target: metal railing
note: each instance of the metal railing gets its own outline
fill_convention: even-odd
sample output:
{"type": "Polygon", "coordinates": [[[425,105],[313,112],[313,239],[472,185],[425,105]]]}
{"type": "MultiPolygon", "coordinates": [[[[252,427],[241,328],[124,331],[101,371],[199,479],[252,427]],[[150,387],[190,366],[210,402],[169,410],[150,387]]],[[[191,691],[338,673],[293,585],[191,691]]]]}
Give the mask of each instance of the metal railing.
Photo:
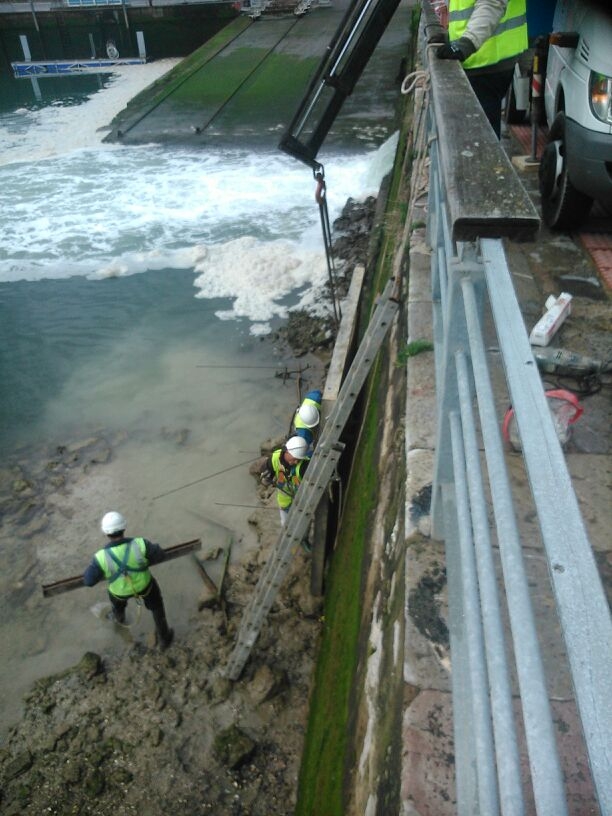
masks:
{"type": "MultiPolygon", "coordinates": [[[[427,231],[432,254],[432,283],[437,394],[436,456],[432,500],[432,536],[445,541],[451,645],[457,799],[458,814],[522,816],[526,811],[512,683],[516,677],[535,810],[538,816],[562,816],[569,811],[517,520],[481,324],[487,297],[519,431],[525,468],[535,506],[597,800],[603,815],[612,815],[612,619],[516,297],[502,239],[536,235],[539,218],[479,106],[459,63],[428,58],[432,49],[424,48],[423,59],[430,76],[429,107],[430,180],[427,231]],[[498,546],[502,578],[497,580],[493,542],[498,546]],[[510,627],[504,626],[504,598],[510,627]]],[[[424,22],[429,32],[436,19],[424,0],[424,22]]]]}

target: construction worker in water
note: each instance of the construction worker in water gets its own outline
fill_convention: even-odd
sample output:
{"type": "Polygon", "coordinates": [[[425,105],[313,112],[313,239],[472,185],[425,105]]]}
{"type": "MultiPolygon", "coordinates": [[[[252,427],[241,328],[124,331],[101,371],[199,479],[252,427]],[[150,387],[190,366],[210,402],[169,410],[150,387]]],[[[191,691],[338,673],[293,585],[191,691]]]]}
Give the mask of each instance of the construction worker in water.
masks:
{"type": "Polygon", "coordinates": [[[293,419],[293,434],[304,438],[308,443],[311,448],[315,439],[315,428],[319,425],[322,397],[322,393],[319,389],[308,392],[296,412],[293,419]]]}
{"type": "Polygon", "coordinates": [[[266,461],[260,473],[260,478],[263,485],[275,485],[277,502],[280,511],[281,525],[285,526],[288,513],[307,466],[310,458],[308,454],[309,444],[305,439],[299,436],[292,436],[282,448],[277,448],[266,461]]]}
{"type": "Polygon", "coordinates": [[[153,615],[158,641],[164,650],[172,643],[174,633],[167,623],[162,595],[158,584],[149,571],[149,565],[159,563],[166,559],[164,551],[160,546],[140,537],[129,538],[124,535],[127,525],[125,518],[118,512],[112,511],[105,514],[101,522],[101,530],[109,539],[107,544],[96,552],[83,577],[85,586],[93,586],[103,579],[108,580],[108,593],[115,623],[125,624],[125,611],[129,599],[134,597],[143,602],[145,606],[153,615]]]}

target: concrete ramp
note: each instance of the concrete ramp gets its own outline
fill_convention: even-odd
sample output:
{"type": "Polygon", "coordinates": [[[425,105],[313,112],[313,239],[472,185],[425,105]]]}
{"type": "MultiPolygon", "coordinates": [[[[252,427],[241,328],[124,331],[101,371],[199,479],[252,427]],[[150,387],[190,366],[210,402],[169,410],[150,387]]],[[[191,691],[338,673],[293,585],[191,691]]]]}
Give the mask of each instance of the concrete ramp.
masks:
{"type": "Polygon", "coordinates": [[[303,16],[263,17],[253,21],[247,17],[237,18],[168,74],[134,99],[112,123],[112,129],[105,141],[120,141],[127,144],[156,142],[190,144],[232,143],[276,147],[281,134],[291,117],[343,16],[345,7],[318,8],[303,16]]]}

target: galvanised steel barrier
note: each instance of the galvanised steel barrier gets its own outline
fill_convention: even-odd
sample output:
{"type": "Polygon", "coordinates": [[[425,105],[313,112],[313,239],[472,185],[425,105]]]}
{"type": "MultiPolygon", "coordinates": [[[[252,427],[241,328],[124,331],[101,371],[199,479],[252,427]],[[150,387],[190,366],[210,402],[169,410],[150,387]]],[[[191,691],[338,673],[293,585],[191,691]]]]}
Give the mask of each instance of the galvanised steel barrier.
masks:
{"type": "MultiPolygon", "coordinates": [[[[459,62],[436,60],[431,47],[423,46],[423,61],[429,74],[428,133],[430,164],[428,238],[432,253],[432,283],[437,394],[436,456],[432,500],[432,537],[445,541],[447,568],[458,814],[522,816],[526,811],[511,677],[516,676],[535,808],[537,816],[563,816],[569,811],[517,522],[483,336],[483,306],[488,298],[521,442],[524,462],[536,511],[597,798],[603,816],[612,815],[612,624],[610,611],[524,325],[501,239],[535,237],[539,224],[538,216],[475,98],[459,62]],[[493,542],[498,544],[502,578],[497,582],[493,542]],[[505,600],[512,644],[507,644],[502,609],[505,600]]],[[[437,20],[425,0],[421,39],[425,42],[437,20]]]]}

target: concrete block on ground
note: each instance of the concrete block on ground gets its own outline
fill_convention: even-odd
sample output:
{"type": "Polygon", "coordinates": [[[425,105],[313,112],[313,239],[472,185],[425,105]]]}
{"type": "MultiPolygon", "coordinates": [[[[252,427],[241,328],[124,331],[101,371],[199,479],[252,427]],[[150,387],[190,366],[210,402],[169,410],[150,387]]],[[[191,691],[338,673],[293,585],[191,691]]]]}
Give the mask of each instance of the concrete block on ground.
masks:
{"type": "Polygon", "coordinates": [[[444,545],[419,535],[414,535],[407,543],[405,567],[406,571],[404,668],[404,681],[417,688],[433,688],[446,691],[450,689],[450,659],[447,620],[446,581],[444,545]]]}
{"type": "MultiPolygon", "coordinates": [[[[456,816],[454,751],[451,696],[448,692],[420,690],[404,709],[402,732],[401,812],[402,816],[456,816]]],[[[413,697],[414,689],[407,687],[407,698],[413,697]]]]}
{"type": "Polygon", "coordinates": [[[435,442],[435,421],[436,417],[435,402],[435,376],[433,351],[420,354],[409,360],[407,370],[406,429],[406,449],[433,449],[435,442]]]}
{"type": "Polygon", "coordinates": [[[434,454],[432,450],[422,449],[407,450],[406,457],[406,506],[405,529],[406,540],[410,538],[416,533],[426,536],[430,536],[431,521],[430,517],[431,495],[431,490],[433,475],[434,454]]]}
{"type": "Polygon", "coordinates": [[[425,243],[424,238],[417,244],[410,247],[410,264],[408,290],[408,303],[420,301],[429,301],[431,304],[431,254],[429,249],[425,243]]]}

